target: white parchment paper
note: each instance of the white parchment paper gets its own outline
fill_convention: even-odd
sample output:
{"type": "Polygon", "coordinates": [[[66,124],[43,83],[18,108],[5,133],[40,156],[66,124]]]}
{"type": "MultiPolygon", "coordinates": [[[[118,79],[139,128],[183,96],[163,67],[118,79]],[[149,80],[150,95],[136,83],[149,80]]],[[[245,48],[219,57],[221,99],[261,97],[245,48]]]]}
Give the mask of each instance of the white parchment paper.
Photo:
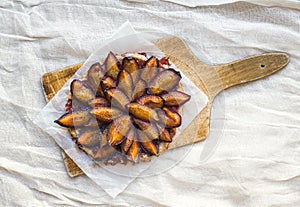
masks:
{"type": "MultiPolygon", "coordinates": [[[[62,88],[45,107],[39,115],[36,124],[46,131],[85,173],[89,177],[106,191],[110,195],[114,197],[124,190],[134,179],[153,164],[152,162],[142,163],[134,165],[130,163],[126,165],[119,164],[115,166],[97,165],[83,152],[79,150],[69,134],[66,128],[62,128],[53,122],[65,112],[65,107],[64,107],[70,91],[70,84],[72,80],[82,78],[84,74],[86,74],[91,65],[104,59],[111,50],[118,55],[127,52],[146,52],[149,56],[154,55],[161,59],[165,55],[152,43],[146,39],[142,33],[136,33],[128,21],[116,32],[111,39],[101,45],[98,50],[92,53],[82,66],[76,73],[62,88]]],[[[183,89],[187,94],[191,95],[191,99],[184,105],[182,114],[182,124],[178,129],[174,139],[175,140],[181,133],[193,120],[201,111],[206,105],[208,99],[205,94],[190,81],[179,68],[174,65],[170,66],[181,72],[183,89]]],[[[163,165],[161,166],[155,166],[155,169],[165,170],[169,165],[163,165]]],[[[170,159],[168,155],[157,158],[160,159],[170,159]]],[[[178,159],[173,159],[174,161],[178,160],[182,156],[176,156],[178,159]]],[[[156,162],[155,165],[159,165],[160,162],[156,162]]]]}

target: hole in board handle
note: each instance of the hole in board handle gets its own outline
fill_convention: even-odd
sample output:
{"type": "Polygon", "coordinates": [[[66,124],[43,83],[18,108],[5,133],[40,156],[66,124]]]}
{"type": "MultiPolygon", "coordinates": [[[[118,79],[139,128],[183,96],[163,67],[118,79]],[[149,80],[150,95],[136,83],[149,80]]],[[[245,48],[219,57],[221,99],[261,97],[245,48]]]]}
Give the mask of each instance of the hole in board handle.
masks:
{"type": "Polygon", "coordinates": [[[264,64],[260,64],[260,68],[263,69],[265,69],[265,65],[264,64]]]}

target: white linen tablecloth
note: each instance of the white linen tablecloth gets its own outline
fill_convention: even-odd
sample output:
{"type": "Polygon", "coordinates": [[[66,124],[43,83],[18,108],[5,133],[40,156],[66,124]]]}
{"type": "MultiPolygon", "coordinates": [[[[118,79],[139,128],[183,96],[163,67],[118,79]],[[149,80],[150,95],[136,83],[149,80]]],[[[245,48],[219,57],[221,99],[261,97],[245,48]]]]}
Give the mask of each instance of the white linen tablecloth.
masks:
{"type": "Polygon", "coordinates": [[[300,3],[296,1],[253,1],[252,3],[227,1],[192,1],[168,0],[164,1],[152,0],[102,1],[97,3],[90,0],[36,0],[30,1],[23,0],[7,1],[0,1],[0,138],[1,142],[0,159],[0,206],[160,206],[300,206],[300,32],[300,3]],[[213,104],[211,133],[206,141],[193,145],[189,153],[179,164],[159,175],[138,178],[123,192],[114,199],[84,175],[73,179],[66,173],[59,148],[51,138],[32,123],[36,116],[46,104],[40,82],[41,74],[82,61],[128,19],[136,29],[142,31],[164,31],[184,38],[199,58],[208,64],[222,64],[248,56],[266,52],[281,51],[290,54],[290,63],[286,68],[271,76],[261,80],[229,89],[219,95],[213,104]]]}

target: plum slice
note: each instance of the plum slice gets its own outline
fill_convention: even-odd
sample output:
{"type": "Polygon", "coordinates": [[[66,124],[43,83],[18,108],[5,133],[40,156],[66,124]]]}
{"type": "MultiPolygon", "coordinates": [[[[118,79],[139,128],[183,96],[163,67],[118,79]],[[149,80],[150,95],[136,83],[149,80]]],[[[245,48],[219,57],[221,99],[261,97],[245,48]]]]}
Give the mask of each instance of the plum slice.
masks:
{"type": "Polygon", "coordinates": [[[93,89],[93,90],[97,90],[98,87],[101,79],[105,74],[105,72],[103,68],[101,67],[100,63],[96,62],[98,63],[93,64],[88,71],[87,78],[87,79],[89,83],[93,89]]]}
{"type": "Polygon", "coordinates": [[[78,111],[74,112],[70,112],[63,115],[58,119],[54,121],[56,123],[60,125],[61,126],[66,127],[70,127],[83,126],[88,123],[91,117],[88,111],[78,111]]]}
{"type": "Polygon", "coordinates": [[[100,132],[99,130],[95,130],[91,131],[86,131],[78,137],[77,142],[78,145],[86,146],[87,147],[91,147],[96,145],[100,145],[100,141],[101,137],[100,132]]]}
{"type": "Polygon", "coordinates": [[[162,130],[160,134],[160,140],[167,142],[171,142],[172,140],[172,138],[169,132],[167,131],[169,130],[163,129],[162,130]]]}
{"type": "Polygon", "coordinates": [[[182,92],[178,91],[171,91],[173,92],[166,93],[160,96],[162,97],[164,101],[164,105],[167,106],[179,106],[184,104],[188,101],[190,100],[191,96],[182,92]]]}
{"type": "Polygon", "coordinates": [[[123,70],[119,73],[118,78],[118,89],[122,90],[125,94],[126,95],[128,96],[126,97],[130,97],[132,96],[133,86],[133,81],[131,75],[125,70],[123,70]]]}
{"type": "Polygon", "coordinates": [[[140,73],[141,78],[147,82],[148,83],[156,76],[159,71],[159,62],[157,58],[153,56],[151,56],[144,65],[141,71],[141,75],[140,73]]]}
{"type": "Polygon", "coordinates": [[[107,75],[112,77],[115,81],[116,80],[119,72],[120,71],[119,66],[119,62],[115,55],[111,52],[110,52],[107,57],[104,63],[107,75]]]}
{"type": "Polygon", "coordinates": [[[116,83],[114,79],[112,77],[108,76],[104,77],[101,81],[101,87],[103,91],[105,91],[109,89],[114,88],[116,87],[116,83]]]}
{"type": "Polygon", "coordinates": [[[139,119],[135,119],[135,117],[133,120],[135,124],[136,124],[138,128],[137,130],[138,132],[142,131],[143,132],[148,136],[150,140],[154,140],[159,138],[159,131],[156,125],[153,123],[146,122],[139,119]]]}
{"type": "Polygon", "coordinates": [[[132,94],[132,100],[134,100],[138,98],[146,93],[147,85],[145,81],[143,80],[139,80],[135,86],[135,87],[132,94]]]}
{"type": "Polygon", "coordinates": [[[158,95],[166,91],[167,92],[169,92],[173,90],[178,84],[181,79],[181,76],[179,72],[174,70],[175,69],[167,69],[157,74],[157,75],[149,84],[149,91],[151,94],[158,95]]]}
{"type": "Polygon", "coordinates": [[[71,94],[77,98],[79,100],[83,102],[87,102],[95,98],[95,94],[91,88],[86,84],[83,81],[77,80],[76,79],[72,81],[71,86],[71,94]]]}
{"type": "Polygon", "coordinates": [[[130,102],[130,100],[126,95],[125,93],[124,93],[120,90],[116,88],[113,88],[106,91],[106,95],[108,99],[111,103],[111,107],[116,107],[122,110],[124,110],[126,109],[126,105],[130,102]]]}
{"type": "Polygon", "coordinates": [[[156,111],[153,109],[147,106],[137,103],[131,103],[127,105],[127,109],[128,108],[130,114],[131,114],[135,117],[142,120],[147,121],[152,121],[150,120],[158,121],[159,119],[159,118],[156,111]]]}
{"type": "Polygon", "coordinates": [[[122,65],[123,70],[126,70],[129,74],[130,72],[130,74],[138,71],[139,70],[139,66],[137,62],[134,58],[129,57],[125,57],[123,60],[122,65]]]}
{"type": "Polygon", "coordinates": [[[89,101],[88,104],[89,106],[94,107],[104,106],[108,106],[109,104],[105,98],[99,97],[97,98],[95,98],[89,101]]]}
{"type": "Polygon", "coordinates": [[[139,143],[138,141],[134,140],[129,149],[127,153],[128,157],[134,162],[137,162],[138,160],[140,148],[139,143]]]}
{"type": "Polygon", "coordinates": [[[100,107],[97,107],[91,110],[90,113],[96,117],[97,119],[106,123],[110,123],[111,122],[123,113],[119,110],[120,109],[104,106],[100,107]]]}
{"type": "Polygon", "coordinates": [[[126,139],[122,142],[121,147],[121,152],[126,153],[128,151],[134,140],[137,140],[137,137],[135,128],[132,126],[130,130],[128,132],[126,136],[126,139]]]}
{"type": "Polygon", "coordinates": [[[166,128],[170,128],[179,127],[181,124],[181,118],[180,114],[174,111],[172,111],[165,107],[163,107],[161,112],[160,110],[159,112],[159,116],[161,121],[165,126],[166,128]]]}
{"type": "Polygon", "coordinates": [[[158,145],[155,143],[150,139],[149,139],[147,134],[142,131],[138,131],[138,132],[140,143],[143,149],[147,152],[152,155],[158,155],[159,149],[158,150],[158,145]]]}
{"type": "Polygon", "coordinates": [[[124,116],[121,116],[112,122],[112,123],[109,127],[108,132],[109,144],[113,146],[116,145],[120,144],[123,140],[125,138],[126,138],[125,136],[129,130],[132,125],[131,121],[131,117],[126,115],[122,115],[124,116]]]}
{"type": "Polygon", "coordinates": [[[160,96],[150,95],[145,95],[137,99],[137,103],[141,103],[140,104],[148,106],[152,108],[161,108],[164,104],[164,100],[160,96]]]}

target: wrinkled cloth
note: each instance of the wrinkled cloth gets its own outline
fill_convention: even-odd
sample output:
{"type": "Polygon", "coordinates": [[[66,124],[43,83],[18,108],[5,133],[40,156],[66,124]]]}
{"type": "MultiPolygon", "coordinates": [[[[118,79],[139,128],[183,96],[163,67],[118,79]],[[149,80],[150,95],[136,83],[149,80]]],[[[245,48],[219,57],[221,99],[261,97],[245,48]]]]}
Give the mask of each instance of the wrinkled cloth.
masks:
{"type": "MultiPolygon", "coordinates": [[[[0,1],[0,122],[1,141],[0,160],[0,206],[110,206],[268,206],[298,206],[300,202],[300,75],[300,3],[296,1],[285,1],[293,6],[282,5],[282,1],[273,1],[272,5],[263,0],[259,4],[240,2],[210,6],[206,3],[203,8],[198,1],[196,7],[158,0],[140,1],[104,1],[98,2],[85,0],[27,1],[0,1]],[[185,157],[176,165],[160,174],[138,178],[123,192],[113,199],[85,175],[75,178],[68,177],[62,159],[60,150],[56,143],[33,122],[35,118],[46,104],[40,82],[40,78],[44,73],[83,61],[126,20],[130,21],[138,31],[164,31],[184,38],[195,54],[204,62],[211,65],[226,63],[251,55],[277,51],[286,52],[290,57],[290,62],[287,67],[271,76],[260,80],[231,88],[218,95],[213,104],[210,134],[205,141],[193,145],[185,157]]],[[[174,155],[182,153],[183,148],[172,151],[174,155]]]]}

